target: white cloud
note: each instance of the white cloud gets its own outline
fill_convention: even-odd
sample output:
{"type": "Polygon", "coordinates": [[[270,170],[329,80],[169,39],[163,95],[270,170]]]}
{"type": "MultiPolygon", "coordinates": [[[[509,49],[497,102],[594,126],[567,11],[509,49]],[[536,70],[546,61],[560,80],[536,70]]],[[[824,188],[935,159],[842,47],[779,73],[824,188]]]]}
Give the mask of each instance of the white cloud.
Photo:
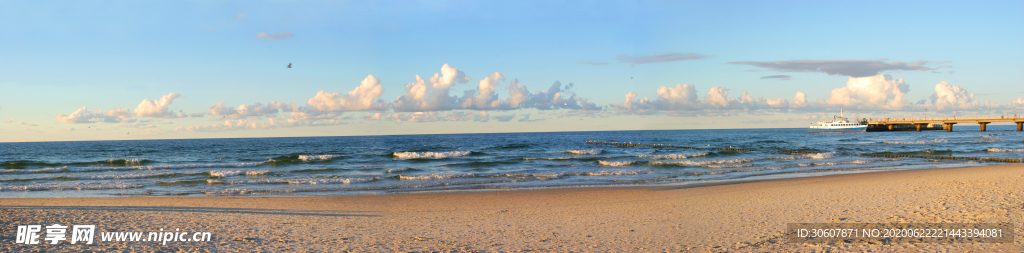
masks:
{"type": "MultiPolygon", "coordinates": [[[[265,106],[260,103],[256,103],[252,105],[239,105],[237,108],[225,107],[223,99],[213,105],[207,112],[211,115],[216,117],[219,116],[222,118],[236,118],[274,116],[281,111],[288,112],[297,111],[298,107],[293,103],[290,105],[273,101],[266,106],[265,106]]],[[[200,113],[199,117],[205,114],[200,113]]],[[[194,113],[192,117],[196,117],[194,113]]]]}
{"type": "Polygon", "coordinates": [[[460,100],[459,107],[465,109],[496,109],[501,107],[501,102],[495,92],[498,82],[505,79],[505,74],[497,72],[495,72],[480,81],[477,90],[468,90],[464,92],[464,96],[460,100]]]}
{"type": "Polygon", "coordinates": [[[806,98],[806,94],[804,92],[798,91],[797,91],[795,96],[794,98],[794,102],[792,105],[793,108],[799,108],[807,106],[806,98]]]}
{"type": "Polygon", "coordinates": [[[518,84],[518,79],[513,79],[507,87],[509,95],[505,100],[501,100],[495,93],[499,82],[505,79],[506,75],[499,72],[492,73],[480,81],[475,90],[464,91],[462,98],[448,94],[456,82],[463,83],[472,80],[462,72],[446,64],[442,68],[441,74],[436,74],[427,81],[416,75],[417,81],[406,85],[404,94],[391,104],[395,112],[411,112],[444,111],[460,109],[477,110],[498,110],[531,109],[547,110],[558,109],[593,110],[601,110],[599,107],[583,98],[577,96],[570,90],[573,85],[571,83],[563,89],[561,82],[555,81],[549,89],[531,94],[529,90],[523,85],[518,84]]]}
{"type": "Polygon", "coordinates": [[[833,105],[837,105],[850,106],[847,108],[868,109],[899,109],[910,104],[902,98],[910,90],[908,85],[901,79],[894,79],[885,73],[872,76],[864,77],[850,77],[845,87],[837,88],[833,90],[827,103],[833,105]]]}
{"type": "Polygon", "coordinates": [[[938,110],[957,109],[974,109],[980,105],[974,98],[974,94],[969,93],[966,88],[959,86],[952,85],[945,81],[942,81],[934,86],[935,93],[931,97],[932,103],[938,110]]]}
{"type": "Polygon", "coordinates": [[[14,119],[12,118],[10,118],[3,123],[9,123],[14,122],[14,119]]]}
{"type": "Polygon", "coordinates": [[[1015,108],[1019,110],[1020,109],[1024,109],[1024,98],[1020,97],[1018,97],[1018,98],[1010,103],[1008,107],[1011,108],[1015,108]]]}
{"type": "Polygon", "coordinates": [[[20,125],[32,127],[34,127],[38,125],[34,123],[22,122],[17,123],[20,125]]]}
{"type": "Polygon", "coordinates": [[[181,97],[181,95],[176,93],[170,93],[157,100],[144,99],[134,110],[135,116],[146,117],[169,118],[183,118],[188,116],[183,113],[182,112],[174,113],[168,109],[174,99],[181,97]]]}
{"type": "Polygon", "coordinates": [[[62,113],[57,115],[56,118],[58,123],[93,123],[97,122],[116,123],[122,122],[121,123],[133,122],[136,121],[132,118],[133,114],[126,109],[122,108],[111,110],[105,113],[97,109],[91,112],[85,107],[83,107],[70,114],[66,114],[62,113]]]}
{"type": "MultiPolygon", "coordinates": [[[[571,82],[564,90],[560,82],[556,81],[545,91],[540,91],[530,95],[528,99],[525,99],[525,103],[520,103],[520,108],[532,108],[540,110],[563,109],[592,110],[599,110],[596,104],[587,102],[587,100],[576,96],[570,89],[574,86],[571,82]]],[[[528,94],[528,90],[522,87],[524,93],[528,94]]]]}
{"type": "Polygon", "coordinates": [[[464,83],[472,80],[461,71],[444,63],[441,69],[441,73],[436,73],[428,80],[424,80],[421,76],[416,75],[416,82],[406,84],[404,94],[396,99],[392,105],[395,112],[417,112],[447,110],[456,109],[457,97],[449,95],[451,88],[457,83],[464,83]]]}
{"type": "MultiPolygon", "coordinates": [[[[709,115],[717,115],[723,112],[738,110],[783,109],[787,109],[791,106],[788,100],[780,98],[774,99],[754,98],[744,90],[738,99],[729,97],[729,90],[723,87],[711,87],[706,94],[703,99],[699,98],[695,85],[679,83],[672,87],[662,86],[658,88],[656,99],[652,100],[648,98],[637,99],[638,94],[634,92],[627,93],[623,104],[610,104],[611,108],[616,110],[621,114],[629,114],[648,115],[663,112],[670,112],[675,115],[694,115],[698,114],[709,115]]],[[[797,99],[801,96],[803,92],[798,92],[797,99]]]]}
{"type": "Polygon", "coordinates": [[[380,97],[383,93],[383,87],[378,79],[372,75],[368,75],[361,83],[361,84],[346,95],[338,93],[329,93],[322,90],[318,92],[315,96],[307,101],[307,104],[312,111],[330,112],[349,111],[378,110],[386,109],[387,105],[380,97]]]}

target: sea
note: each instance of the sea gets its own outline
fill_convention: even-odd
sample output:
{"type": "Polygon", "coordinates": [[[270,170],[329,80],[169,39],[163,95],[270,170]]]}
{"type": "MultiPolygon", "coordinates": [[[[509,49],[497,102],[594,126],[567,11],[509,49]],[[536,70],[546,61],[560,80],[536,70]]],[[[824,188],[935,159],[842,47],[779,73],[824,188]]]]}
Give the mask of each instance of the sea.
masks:
{"type": "Polygon", "coordinates": [[[953,131],[838,133],[807,133],[805,129],[658,130],[632,131],[452,134],[370,136],[92,141],[0,143],[0,198],[45,197],[200,196],[291,196],[393,194],[450,191],[484,191],[551,188],[653,185],[681,185],[749,180],[819,176],[832,174],[992,165],[1005,162],[905,157],[901,155],[1024,159],[1024,135],[1012,125],[990,125],[985,133],[976,126],[959,126],[953,131]],[[625,146],[587,144],[587,141],[671,145],[676,147],[625,146]],[[732,148],[752,151],[721,150],[709,148],[732,148]],[[863,155],[889,155],[881,157],[863,155]]]}

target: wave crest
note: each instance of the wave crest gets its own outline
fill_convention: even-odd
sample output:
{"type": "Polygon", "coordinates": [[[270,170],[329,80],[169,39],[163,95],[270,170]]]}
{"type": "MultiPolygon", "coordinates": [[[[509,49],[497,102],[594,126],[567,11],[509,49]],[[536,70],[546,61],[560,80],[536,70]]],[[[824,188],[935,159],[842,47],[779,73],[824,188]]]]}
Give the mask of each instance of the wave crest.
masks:
{"type": "Polygon", "coordinates": [[[988,152],[1024,152],[1024,149],[1006,149],[994,148],[990,148],[985,150],[988,152]]]}
{"type": "Polygon", "coordinates": [[[934,140],[920,141],[891,141],[893,142],[886,141],[882,141],[882,143],[887,144],[898,144],[896,145],[903,144],[919,144],[940,143],[946,143],[949,141],[945,139],[932,139],[934,140]]]}
{"type": "Polygon", "coordinates": [[[601,165],[606,166],[626,166],[630,165],[634,163],[634,161],[606,161],[600,160],[597,162],[601,165]]]}
{"type": "Polygon", "coordinates": [[[398,158],[403,159],[426,159],[430,158],[435,159],[456,157],[460,157],[469,155],[472,151],[451,151],[447,152],[394,152],[393,155],[398,158]]]}
{"type": "Polygon", "coordinates": [[[569,150],[564,152],[566,152],[577,155],[595,155],[600,154],[604,151],[600,149],[590,149],[588,150],[569,150]]]}
{"type": "Polygon", "coordinates": [[[338,157],[342,156],[341,155],[329,154],[326,154],[322,155],[300,155],[299,154],[298,159],[309,162],[307,161],[324,160],[329,160],[338,157]]]}

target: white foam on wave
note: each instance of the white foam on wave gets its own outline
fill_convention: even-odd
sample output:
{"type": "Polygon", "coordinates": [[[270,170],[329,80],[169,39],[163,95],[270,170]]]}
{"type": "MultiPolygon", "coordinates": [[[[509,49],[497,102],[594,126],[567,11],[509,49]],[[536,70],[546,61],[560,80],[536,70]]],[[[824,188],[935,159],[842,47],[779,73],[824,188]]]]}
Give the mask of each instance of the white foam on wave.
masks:
{"type": "Polygon", "coordinates": [[[329,160],[338,157],[342,156],[341,155],[331,154],[325,154],[323,155],[299,155],[298,158],[303,161],[308,161],[325,160],[329,160]]]}
{"type": "Polygon", "coordinates": [[[270,171],[263,170],[261,171],[249,171],[245,172],[245,175],[248,177],[258,177],[263,176],[270,171]]]}
{"type": "Polygon", "coordinates": [[[211,177],[224,177],[235,176],[240,174],[244,172],[242,171],[210,171],[208,172],[211,177]]]}
{"type": "Polygon", "coordinates": [[[87,183],[80,183],[77,182],[73,183],[46,183],[26,185],[10,186],[12,185],[0,185],[0,191],[46,191],[85,190],[101,190],[124,189],[142,188],[145,185],[135,184],[113,184],[89,182],[87,183]]]}
{"type": "Polygon", "coordinates": [[[709,165],[705,165],[704,167],[715,169],[730,168],[735,168],[750,167],[754,165],[752,164],[711,164],[709,165]]]}
{"type": "Polygon", "coordinates": [[[634,163],[634,161],[606,161],[600,160],[597,162],[601,165],[606,166],[626,166],[630,165],[634,163]]]}
{"type": "Polygon", "coordinates": [[[946,143],[949,141],[945,139],[932,139],[934,140],[918,141],[894,141],[890,142],[888,141],[884,141],[881,143],[888,144],[898,144],[896,145],[903,144],[920,144],[941,143],[946,143]]]}
{"type": "Polygon", "coordinates": [[[604,151],[600,149],[590,149],[588,150],[568,150],[564,152],[566,152],[577,155],[595,155],[600,154],[604,151]]]}
{"type": "Polygon", "coordinates": [[[639,155],[638,157],[655,159],[660,160],[685,159],[693,157],[705,156],[709,153],[703,152],[699,153],[681,154],[652,155],[639,155]]]}
{"type": "Polygon", "coordinates": [[[350,184],[354,183],[367,182],[377,180],[374,178],[368,178],[370,179],[362,178],[328,178],[326,179],[296,179],[286,180],[290,184],[307,184],[311,185],[326,184],[350,184]]]}
{"type": "Polygon", "coordinates": [[[646,171],[639,171],[619,170],[613,171],[604,170],[600,171],[586,172],[564,173],[563,175],[570,176],[609,176],[630,175],[637,175],[643,172],[648,172],[646,171]]]}
{"type": "Polygon", "coordinates": [[[428,158],[435,159],[456,157],[460,157],[468,155],[472,152],[470,151],[450,151],[448,152],[397,152],[393,153],[394,156],[401,159],[423,159],[428,158]]]}
{"type": "Polygon", "coordinates": [[[798,164],[796,165],[802,167],[821,166],[830,166],[837,165],[840,163],[833,162],[830,162],[826,163],[804,163],[798,164]]]}
{"type": "Polygon", "coordinates": [[[871,160],[853,160],[855,161],[844,162],[844,164],[865,164],[875,162],[871,160]]]}
{"type": "Polygon", "coordinates": [[[834,152],[829,152],[825,153],[821,153],[807,154],[803,154],[807,157],[811,159],[828,159],[833,158],[836,153],[834,152]]]}
{"type": "Polygon", "coordinates": [[[400,175],[396,176],[396,179],[401,180],[439,180],[452,178],[456,177],[460,177],[457,175],[446,175],[432,174],[430,175],[408,176],[404,175],[400,175]]]}
{"type": "Polygon", "coordinates": [[[1024,149],[1004,149],[994,148],[990,148],[985,150],[988,152],[1024,152],[1024,149]]]}
{"type": "Polygon", "coordinates": [[[689,160],[674,162],[665,162],[655,161],[651,164],[674,164],[688,166],[704,166],[720,164],[743,163],[750,162],[750,160],[744,159],[728,159],[726,160],[709,160],[695,161],[689,160]]]}

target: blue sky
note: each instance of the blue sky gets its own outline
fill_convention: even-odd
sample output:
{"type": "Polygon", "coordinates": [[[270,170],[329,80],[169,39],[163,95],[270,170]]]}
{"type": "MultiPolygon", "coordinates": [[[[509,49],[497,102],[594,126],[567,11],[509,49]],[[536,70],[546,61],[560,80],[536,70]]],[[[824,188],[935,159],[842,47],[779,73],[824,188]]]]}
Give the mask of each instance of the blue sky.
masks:
{"type": "Polygon", "coordinates": [[[928,109],[935,116],[955,109],[971,114],[1022,113],[1024,91],[1024,4],[1018,1],[973,3],[949,2],[809,2],[437,1],[266,2],[250,1],[52,1],[2,1],[0,11],[0,141],[33,141],[446,133],[727,128],[800,127],[833,113],[841,104],[849,112],[865,117],[928,109]],[[471,81],[452,83],[448,91],[453,100],[430,107],[396,110],[393,105],[401,95],[416,102],[407,86],[419,75],[428,80],[446,64],[471,81]],[[495,84],[491,108],[461,106],[467,90],[477,90],[480,81],[497,71],[505,76],[495,84]],[[322,90],[343,104],[348,94],[353,102],[339,107],[308,103],[322,90]],[[513,104],[508,87],[513,80],[528,90],[527,103],[513,104]],[[268,104],[273,101],[290,105],[247,114],[237,113],[240,105],[268,104]],[[365,87],[373,97],[350,94],[370,74],[379,82],[365,87]],[[744,90],[754,99],[783,99],[786,104],[742,100],[744,90]],[[718,98],[708,93],[715,87],[729,93],[718,98]],[[557,81],[563,85],[549,94],[535,94],[549,89],[557,81]],[[806,103],[795,103],[797,91],[806,95],[806,103]],[[635,103],[626,103],[625,96],[635,92],[635,103]],[[211,110],[220,100],[228,110],[211,110]],[[354,106],[355,101],[383,106],[354,106]],[[550,107],[553,98],[566,105],[550,107]],[[150,100],[156,107],[139,108],[150,100]]]}

